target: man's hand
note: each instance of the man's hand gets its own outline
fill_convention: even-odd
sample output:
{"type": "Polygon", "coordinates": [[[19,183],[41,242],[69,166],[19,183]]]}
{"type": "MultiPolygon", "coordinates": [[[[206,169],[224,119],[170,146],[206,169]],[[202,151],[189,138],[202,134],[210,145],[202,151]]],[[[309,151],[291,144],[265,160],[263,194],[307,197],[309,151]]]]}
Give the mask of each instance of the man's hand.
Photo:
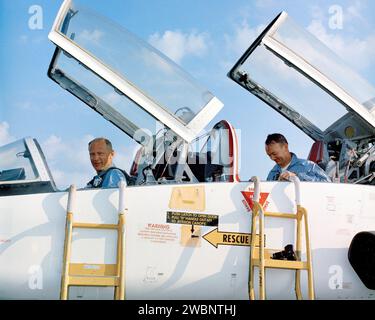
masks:
{"type": "Polygon", "coordinates": [[[290,181],[290,177],[295,176],[296,176],[296,174],[292,172],[288,171],[284,171],[286,172],[281,173],[278,180],[281,181],[290,181]]]}

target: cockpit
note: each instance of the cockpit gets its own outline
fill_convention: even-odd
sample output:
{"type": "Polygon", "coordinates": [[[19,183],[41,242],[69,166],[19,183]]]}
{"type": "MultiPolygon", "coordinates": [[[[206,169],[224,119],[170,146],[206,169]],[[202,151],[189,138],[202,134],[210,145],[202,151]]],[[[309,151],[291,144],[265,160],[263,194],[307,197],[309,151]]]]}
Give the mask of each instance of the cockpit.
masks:
{"type": "Polygon", "coordinates": [[[334,182],[368,183],[375,183],[374,171],[375,167],[375,88],[350,68],[334,53],[310,33],[297,25],[286,13],[282,12],[274,19],[237,62],[228,74],[230,78],[263,101],[287,119],[315,141],[310,153],[310,159],[317,162],[331,177],[334,182]]]}
{"type": "Polygon", "coordinates": [[[16,195],[34,193],[44,193],[53,192],[57,190],[52,176],[42,151],[38,143],[35,139],[25,138],[4,146],[0,148],[0,196],[16,195]]]}
{"type": "Polygon", "coordinates": [[[201,176],[196,178],[187,162],[192,156],[189,152],[189,144],[194,141],[209,122],[213,119],[223,106],[219,99],[196,81],[171,60],[145,42],[137,38],[124,28],[96,14],[82,5],[82,1],[66,1],[62,5],[48,38],[57,46],[48,71],[48,76],[66,90],[75,96],[116,126],[140,145],[136,158],[131,170],[133,174],[137,174],[137,184],[171,181],[187,181],[194,182],[207,179],[201,176]],[[178,158],[171,165],[171,155],[178,158]]]}

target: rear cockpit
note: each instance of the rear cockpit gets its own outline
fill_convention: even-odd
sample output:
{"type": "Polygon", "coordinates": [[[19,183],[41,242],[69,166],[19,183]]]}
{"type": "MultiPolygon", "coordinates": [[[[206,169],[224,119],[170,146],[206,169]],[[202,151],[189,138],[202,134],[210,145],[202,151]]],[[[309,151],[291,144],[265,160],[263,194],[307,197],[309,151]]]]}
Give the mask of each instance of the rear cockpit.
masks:
{"type": "Polygon", "coordinates": [[[286,13],[282,12],[270,24],[242,56],[228,74],[229,77],[277,111],[314,140],[317,144],[313,146],[310,158],[322,166],[335,182],[368,183],[375,183],[375,106],[374,102],[375,90],[368,82],[350,68],[328,48],[311,34],[297,25],[286,13]]]}

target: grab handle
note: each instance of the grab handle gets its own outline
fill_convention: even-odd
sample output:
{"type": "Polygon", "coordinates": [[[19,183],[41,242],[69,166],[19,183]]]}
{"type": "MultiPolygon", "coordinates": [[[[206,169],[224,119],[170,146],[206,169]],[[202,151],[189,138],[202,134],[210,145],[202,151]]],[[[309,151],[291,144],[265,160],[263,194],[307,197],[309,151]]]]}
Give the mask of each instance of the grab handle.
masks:
{"type": "Polygon", "coordinates": [[[255,176],[254,175],[251,179],[252,182],[254,182],[254,198],[253,196],[254,201],[259,202],[260,194],[260,182],[259,177],[255,176]]]}
{"type": "Polygon", "coordinates": [[[300,179],[296,176],[291,176],[290,179],[294,184],[295,189],[296,203],[297,205],[301,205],[301,201],[300,188],[300,179]]]}

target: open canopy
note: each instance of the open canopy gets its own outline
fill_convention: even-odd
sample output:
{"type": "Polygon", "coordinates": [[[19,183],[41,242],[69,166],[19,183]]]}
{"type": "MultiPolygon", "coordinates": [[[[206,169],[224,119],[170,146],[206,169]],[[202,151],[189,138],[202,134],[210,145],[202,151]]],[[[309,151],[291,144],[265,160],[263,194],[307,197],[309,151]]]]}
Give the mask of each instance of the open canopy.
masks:
{"type": "Polygon", "coordinates": [[[375,135],[375,89],[367,82],[351,69],[329,49],[311,34],[297,25],[286,13],[282,12],[278,15],[249,48],[230,71],[228,76],[272,107],[301,129],[313,139],[328,141],[335,138],[355,138],[375,135]]]}
{"type": "Polygon", "coordinates": [[[64,0],[48,38],[57,46],[48,72],[49,76],[60,85],[117,126],[135,140],[142,143],[161,129],[167,127],[187,142],[193,140],[221,109],[223,104],[207,90],[198,84],[178,66],[165,56],[143,41],[137,38],[125,29],[81,5],[81,1],[64,0]]]}

